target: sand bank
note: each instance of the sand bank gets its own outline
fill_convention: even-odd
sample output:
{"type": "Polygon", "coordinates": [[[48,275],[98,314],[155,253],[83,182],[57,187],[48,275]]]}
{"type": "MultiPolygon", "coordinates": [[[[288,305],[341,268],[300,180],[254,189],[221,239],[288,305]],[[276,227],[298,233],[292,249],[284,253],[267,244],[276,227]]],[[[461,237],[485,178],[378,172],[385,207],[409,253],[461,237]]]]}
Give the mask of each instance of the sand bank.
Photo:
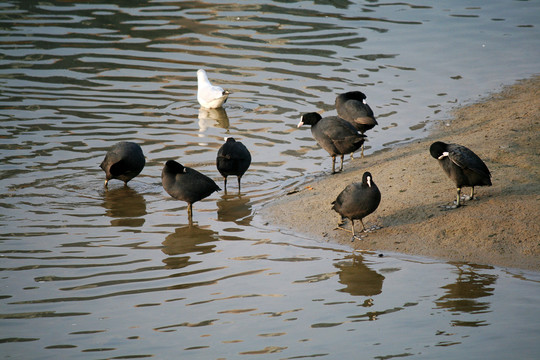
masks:
{"type": "MultiPolygon", "coordinates": [[[[330,175],[327,169],[320,169],[327,173],[312,183],[306,184],[296,192],[272,203],[260,211],[261,215],[272,225],[311,237],[351,245],[354,249],[397,252],[457,261],[540,270],[540,76],[516,83],[477,103],[460,108],[452,112],[452,117],[434,125],[429,136],[425,139],[361,157],[358,153],[354,159],[346,162],[342,173],[330,175]],[[482,158],[492,173],[493,187],[476,187],[477,199],[455,210],[442,211],[440,206],[451,203],[455,196],[455,186],[429,154],[429,145],[436,140],[461,144],[470,148],[482,158]],[[364,171],[370,171],[382,194],[382,201],[376,212],[364,219],[366,227],[377,225],[383,228],[362,235],[363,239],[351,242],[351,234],[335,228],[340,216],[331,209],[331,203],[347,184],[360,181],[364,171]]],[[[469,188],[465,188],[464,193],[469,194],[469,188]]]]}

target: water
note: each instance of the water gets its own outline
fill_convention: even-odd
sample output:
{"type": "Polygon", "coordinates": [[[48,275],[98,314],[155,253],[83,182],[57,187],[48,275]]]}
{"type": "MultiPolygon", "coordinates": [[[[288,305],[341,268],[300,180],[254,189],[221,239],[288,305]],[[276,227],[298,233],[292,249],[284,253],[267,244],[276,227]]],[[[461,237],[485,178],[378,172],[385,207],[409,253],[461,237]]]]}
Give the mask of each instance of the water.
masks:
{"type": "Polygon", "coordinates": [[[258,210],[273,199],[329,169],[330,157],[314,143],[308,129],[295,129],[301,112],[322,111],[333,116],[335,94],[352,89],[364,90],[380,124],[370,132],[365,154],[422,137],[432,123],[447,119],[447,111],[537,72],[540,48],[539,1],[503,1],[475,4],[468,1],[398,3],[370,2],[180,2],[176,1],[56,2],[5,2],[0,3],[0,150],[0,223],[1,289],[0,354],[5,358],[192,358],[196,359],[249,358],[470,358],[535,358],[538,351],[539,273],[468,264],[456,264],[394,254],[351,254],[349,249],[281,231],[256,215],[258,210]],[[218,193],[194,205],[194,226],[188,226],[186,204],[172,199],[161,189],[160,170],[168,158],[196,168],[222,184],[213,162],[223,137],[232,135],[246,144],[255,160],[242,182],[242,194],[236,193],[234,180],[228,194],[218,193]],[[126,187],[112,180],[107,191],[103,188],[104,173],[98,167],[107,149],[119,140],[138,141],[148,160],[142,174],[126,187]],[[196,102],[196,69],[205,67],[212,81],[233,92],[223,112],[202,112],[196,102]]]}

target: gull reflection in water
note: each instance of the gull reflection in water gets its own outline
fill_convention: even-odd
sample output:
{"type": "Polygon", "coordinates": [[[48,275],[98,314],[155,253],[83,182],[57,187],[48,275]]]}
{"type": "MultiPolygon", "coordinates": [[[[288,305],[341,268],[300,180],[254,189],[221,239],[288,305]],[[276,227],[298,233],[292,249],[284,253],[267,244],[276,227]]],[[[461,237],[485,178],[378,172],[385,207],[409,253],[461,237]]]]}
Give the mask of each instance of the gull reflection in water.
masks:
{"type": "Polygon", "coordinates": [[[229,129],[229,119],[227,114],[224,108],[210,109],[200,107],[198,116],[199,132],[204,133],[207,129],[211,127],[229,129]]]}

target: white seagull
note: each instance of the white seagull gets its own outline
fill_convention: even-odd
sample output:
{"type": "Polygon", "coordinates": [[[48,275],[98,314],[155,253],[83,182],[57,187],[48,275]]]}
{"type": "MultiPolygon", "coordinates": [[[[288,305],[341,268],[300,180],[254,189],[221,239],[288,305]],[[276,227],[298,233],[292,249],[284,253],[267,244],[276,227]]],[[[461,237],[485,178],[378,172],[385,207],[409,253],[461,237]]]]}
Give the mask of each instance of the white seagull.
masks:
{"type": "Polygon", "coordinates": [[[218,86],[213,86],[209,81],[206,72],[202,69],[198,69],[197,74],[198,84],[197,99],[201,106],[205,108],[220,108],[226,102],[230,92],[218,86]]]}

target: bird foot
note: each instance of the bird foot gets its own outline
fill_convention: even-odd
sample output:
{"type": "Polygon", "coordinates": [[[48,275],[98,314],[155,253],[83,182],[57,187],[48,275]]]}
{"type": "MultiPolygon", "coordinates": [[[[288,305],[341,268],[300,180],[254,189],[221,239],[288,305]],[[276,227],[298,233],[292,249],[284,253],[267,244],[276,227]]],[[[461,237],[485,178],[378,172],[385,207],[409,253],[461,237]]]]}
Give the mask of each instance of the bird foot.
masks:
{"type": "Polygon", "coordinates": [[[461,195],[461,200],[464,201],[473,201],[478,200],[480,199],[476,196],[472,197],[469,195],[463,195],[462,197],[461,195]]]}
{"type": "Polygon", "coordinates": [[[364,232],[369,233],[373,232],[382,228],[382,226],[374,225],[373,225],[369,227],[364,230],[364,232]]]}
{"type": "Polygon", "coordinates": [[[340,223],[333,229],[335,230],[339,229],[340,230],[346,231],[347,232],[352,233],[352,231],[348,229],[346,229],[340,226],[344,224],[343,222],[340,223]]]}
{"type": "MultiPolygon", "coordinates": [[[[352,230],[346,229],[340,226],[344,224],[344,222],[340,222],[334,229],[335,230],[337,229],[345,231],[353,234],[352,239],[351,237],[351,242],[354,242],[354,240],[363,240],[362,236],[358,234],[354,234],[352,230]]],[[[370,227],[360,231],[363,233],[370,233],[374,231],[383,228],[380,226],[374,225],[370,227]]]]}
{"type": "Polygon", "coordinates": [[[355,239],[362,240],[361,236],[354,234],[352,230],[346,229],[340,226],[343,225],[343,222],[339,223],[334,229],[335,230],[337,229],[345,231],[352,234],[351,242],[354,242],[355,239]]]}
{"type": "Polygon", "coordinates": [[[455,200],[452,204],[449,204],[439,205],[439,207],[441,210],[442,211],[447,211],[456,209],[464,205],[462,204],[460,204],[458,205],[455,200]]]}

